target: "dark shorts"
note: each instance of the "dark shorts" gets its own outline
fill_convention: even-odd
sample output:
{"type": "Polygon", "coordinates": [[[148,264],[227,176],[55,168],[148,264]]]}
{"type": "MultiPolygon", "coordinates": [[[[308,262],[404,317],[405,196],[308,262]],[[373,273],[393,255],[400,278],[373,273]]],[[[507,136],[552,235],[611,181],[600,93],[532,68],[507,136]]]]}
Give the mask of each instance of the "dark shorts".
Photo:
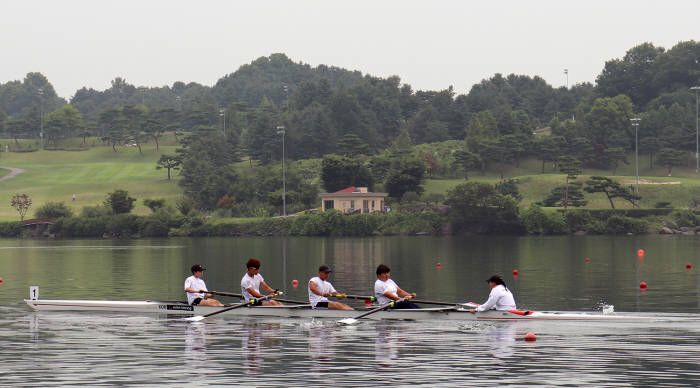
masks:
{"type": "Polygon", "coordinates": [[[197,298],[193,300],[191,304],[193,306],[199,305],[202,300],[202,298],[197,298]]]}
{"type": "Polygon", "coordinates": [[[405,301],[398,303],[392,308],[397,309],[418,309],[421,307],[416,304],[409,301],[405,301]]]}
{"type": "Polygon", "coordinates": [[[319,302],[313,307],[316,308],[323,308],[327,309],[328,307],[328,302],[326,301],[321,301],[323,302],[319,302]]]}

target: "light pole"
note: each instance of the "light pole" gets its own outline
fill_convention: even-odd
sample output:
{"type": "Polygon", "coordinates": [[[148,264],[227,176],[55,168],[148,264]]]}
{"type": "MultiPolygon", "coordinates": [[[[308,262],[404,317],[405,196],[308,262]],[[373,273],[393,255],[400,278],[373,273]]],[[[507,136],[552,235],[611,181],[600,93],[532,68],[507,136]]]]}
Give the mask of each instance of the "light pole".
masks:
{"type": "Polygon", "coordinates": [[[286,209],[286,180],[285,157],[285,136],[286,128],[283,126],[276,126],[277,133],[282,135],[282,147],[283,177],[283,192],[282,196],[283,202],[283,216],[287,216],[286,209]]]}
{"type": "Polygon", "coordinates": [[[564,73],[566,77],[566,88],[568,89],[569,82],[568,77],[568,69],[564,69],[564,73]]]}
{"type": "Polygon", "coordinates": [[[640,118],[631,118],[630,120],[635,128],[635,166],[636,182],[635,193],[639,195],[639,182],[638,159],[638,130],[640,118]]]}
{"type": "Polygon", "coordinates": [[[225,109],[223,108],[222,107],[219,111],[219,116],[222,117],[223,121],[223,130],[224,138],[226,138],[226,125],[225,116],[225,109]]]}
{"type": "Polygon", "coordinates": [[[178,110],[181,111],[182,109],[181,98],[180,96],[176,96],[175,98],[177,102],[178,106],[178,110]]]}
{"type": "Polygon", "coordinates": [[[696,99],[696,155],[695,153],[696,159],[696,174],[698,173],[700,169],[700,165],[698,149],[699,140],[698,133],[698,90],[700,90],[700,86],[695,86],[690,88],[690,89],[695,91],[696,99]]]}
{"type": "Polygon", "coordinates": [[[44,92],[42,88],[38,88],[37,92],[39,96],[40,104],[40,148],[43,149],[43,135],[44,137],[43,130],[43,96],[44,92]]]}

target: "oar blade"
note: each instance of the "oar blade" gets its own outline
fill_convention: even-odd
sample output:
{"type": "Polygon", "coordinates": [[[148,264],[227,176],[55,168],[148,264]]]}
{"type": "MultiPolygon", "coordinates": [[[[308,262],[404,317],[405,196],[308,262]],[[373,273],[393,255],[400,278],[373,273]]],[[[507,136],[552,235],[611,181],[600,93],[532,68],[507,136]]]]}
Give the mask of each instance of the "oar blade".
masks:
{"type": "Polygon", "coordinates": [[[198,322],[204,319],[205,319],[205,317],[200,315],[201,316],[187,317],[183,319],[190,322],[198,322]]]}
{"type": "Polygon", "coordinates": [[[475,308],[479,306],[479,304],[472,302],[468,302],[459,304],[461,306],[469,307],[471,308],[475,308]]]}
{"type": "Polygon", "coordinates": [[[358,320],[353,318],[346,318],[338,321],[336,322],[347,325],[352,325],[359,321],[358,320]]]}

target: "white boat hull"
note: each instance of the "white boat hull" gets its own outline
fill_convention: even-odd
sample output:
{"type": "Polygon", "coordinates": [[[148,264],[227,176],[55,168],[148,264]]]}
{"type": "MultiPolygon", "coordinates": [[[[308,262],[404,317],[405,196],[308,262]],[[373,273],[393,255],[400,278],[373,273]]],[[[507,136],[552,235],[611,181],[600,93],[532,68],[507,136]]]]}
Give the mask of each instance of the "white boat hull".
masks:
{"type": "MultiPolygon", "coordinates": [[[[366,317],[366,319],[419,320],[479,320],[502,321],[525,320],[589,321],[628,320],[636,321],[650,319],[646,317],[593,313],[559,312],[544,312],[534,311],[527,314],[504,311],[489,311],[472,314],[467,308],[457,306],[453,307],[412,309],[399,309],[380,311],[366,317]]],[[[129,313],[154,314],[188,316],[203,315],[221,310],[223,307],[199,306],[191,306],[182,302],[146,301],[71,300],[39,300],[25,299],[26,303],[35,311],[53,311],[129,313]]],[[[347,311],[343,310],[313,309],[308,305],[286,305],[281,307],[273,306],[240,307],[217,315],[230,317],[251,316],[289,318],[329,318],[338,319],[354,317],[367,310],[347,311]]]]}

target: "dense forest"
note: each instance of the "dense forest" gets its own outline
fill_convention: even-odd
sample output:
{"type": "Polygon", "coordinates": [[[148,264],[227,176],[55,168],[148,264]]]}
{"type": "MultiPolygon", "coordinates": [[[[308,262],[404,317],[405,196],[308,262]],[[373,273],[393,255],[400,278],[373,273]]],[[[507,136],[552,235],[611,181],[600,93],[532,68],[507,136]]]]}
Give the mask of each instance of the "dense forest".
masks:
{"type": "MultiPolygon", "coordinates": [[[[357,173],[339,183],[330,178],[320,183],[327,189],[346,184],[379,184],[397,199],[407,192],[419,193],[422,176],[448,164],[465,176],[471,171],[483,171],[490,166],[517,165],[523,157],[535,155],[544,165],[568,156],[584,167],[611,168],[626,161],[626,152],[635,148],[635,129],[638,129],[640,151],[650,155],[650,162],[671,168],[689,161],[695,150],[695,96],[689,87],[700,85],[700,43],[690,39],[667,50],[647,43],[631,48],[622,58],[608,60],[594,83],[554,88],[539,77],[496,74],[472,86],[468,94],[456,95],[452,87],[435,91],[414,90],[396,76],[383,78],[323,65],[316,67],[294,62],[282,53],[260,58],[219,79],[214,86],[180,82],[161,87],[138,87],[116,77],[107,90],[79,89],[68,102],[57,96],[51,83],[40,73],[28,73],[24,80],[0,84],[0,133],[10,140],[42,138],[42,147],[58,147],[64,139],[98,137],[117,152],[120,146],[157,142],[164,131],[176,131],[183,146],[170,162],[182,164],[182,183],[187,194],[205,208],[214,208],[224,195],[270,203],[270,193],[278,189],[278,182],[268,182],[269,191],[251,190],[252,181],[259,182],[264,175],[240,176],[227,166],[247,157],[266,171],[282,158],[280,150],[283,132],[287,159],[323,158],[324,173],[351,169],[357,173]],[[421,154],[411,153],[409,146],[435,142],[444,145],[421,154]],[[633,127],[630,118],[641,118],[640,126],[633,127]]],[[[319,188],[311,188],[303,170],[290,171],[291,189],[298,197],[313,201],[319,188]]]]}

